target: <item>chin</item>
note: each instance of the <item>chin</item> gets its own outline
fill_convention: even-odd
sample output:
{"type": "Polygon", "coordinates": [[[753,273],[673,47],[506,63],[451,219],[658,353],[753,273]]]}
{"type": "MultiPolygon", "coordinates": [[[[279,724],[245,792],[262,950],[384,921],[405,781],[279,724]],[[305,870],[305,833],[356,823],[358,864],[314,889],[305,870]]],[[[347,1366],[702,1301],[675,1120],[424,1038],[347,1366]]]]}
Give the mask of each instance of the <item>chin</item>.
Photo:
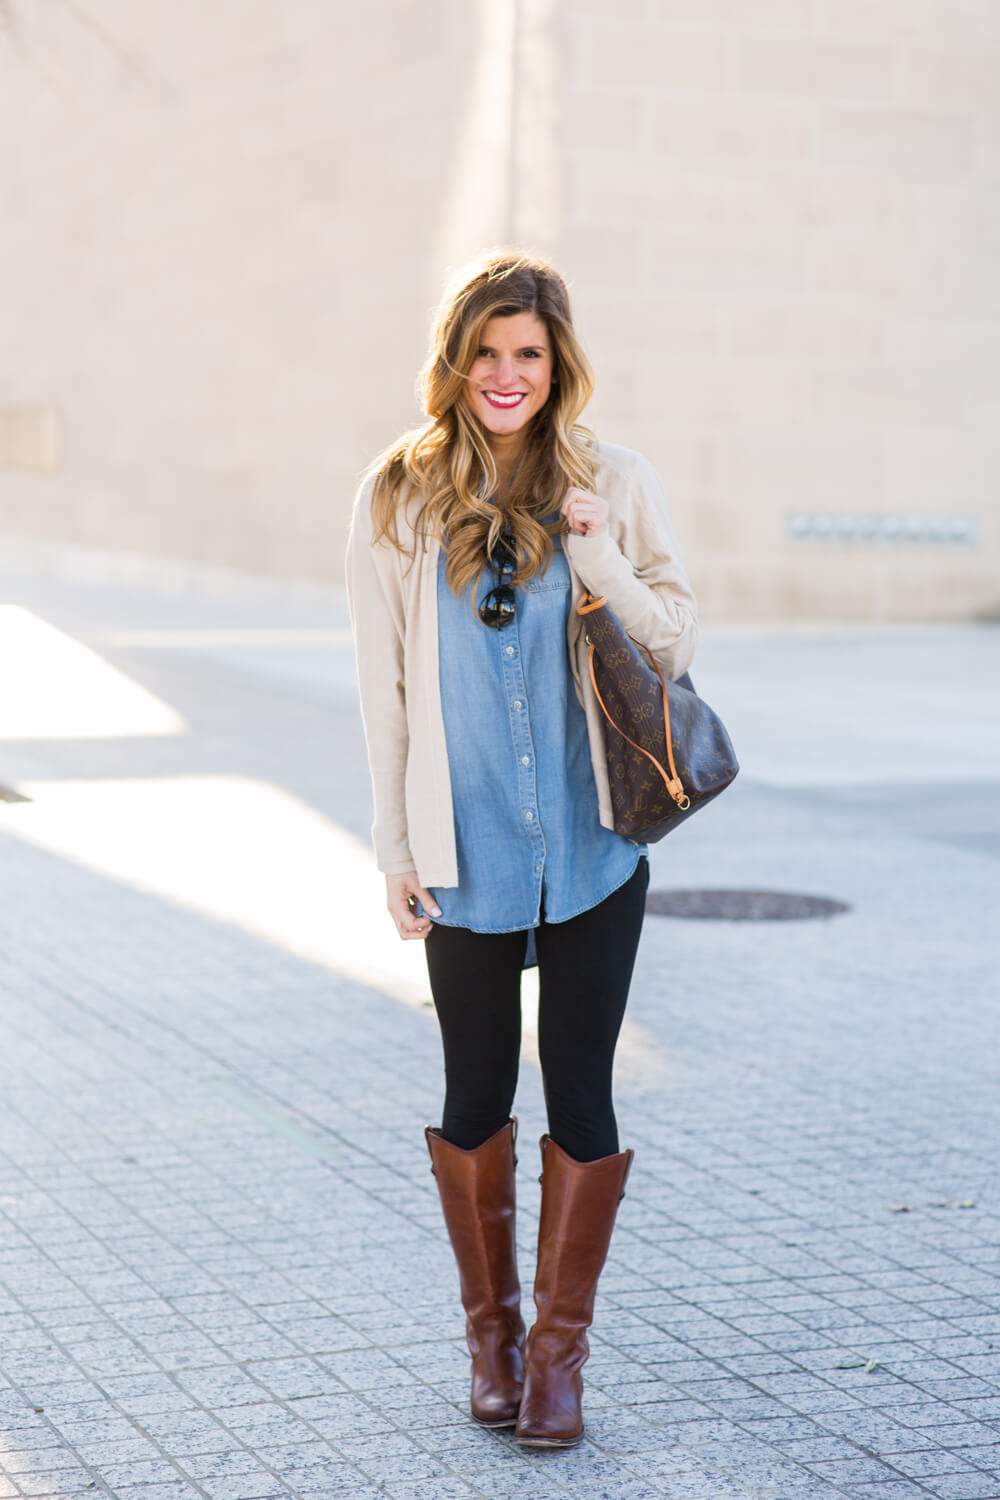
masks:
{"type": "Polygon", "coordinates": [[[478,414],[483,425],[491,432],[497,435],[512,435],[528,426],[536,413],[534,408],[526,412],[522,409],[508,415],[500,414],[493,408],[484,404],[485,409],[481,409],[478,414]]]}

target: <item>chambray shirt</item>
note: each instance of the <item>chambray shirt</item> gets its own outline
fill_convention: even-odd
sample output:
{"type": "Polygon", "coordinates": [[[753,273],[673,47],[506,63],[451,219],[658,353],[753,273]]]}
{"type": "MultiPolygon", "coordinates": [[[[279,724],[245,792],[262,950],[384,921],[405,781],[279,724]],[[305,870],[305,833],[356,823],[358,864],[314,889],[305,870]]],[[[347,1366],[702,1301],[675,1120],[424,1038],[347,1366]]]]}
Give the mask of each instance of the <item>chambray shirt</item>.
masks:
{"type": "Polygon", "coordinates": [[[470,607],[470,589],[457,598],[447,583],[444,548],[438,574],[440,688],[453,801],[459,877],[458,888],[432,888],[442,912],[438,922],[486,933],[534,929],[542,919],[560,923],[600,903],[632,876],[645,848],[601,826],[585,716],[574,689],[568,660],[567,625],[571,601],[569,565],[556,537],[556,552],[546,572],[517,587],[515,620],[501,631],[482,625],[477,608],[496,580],[488,570],[475,583],[476,606],[470,607]]]}

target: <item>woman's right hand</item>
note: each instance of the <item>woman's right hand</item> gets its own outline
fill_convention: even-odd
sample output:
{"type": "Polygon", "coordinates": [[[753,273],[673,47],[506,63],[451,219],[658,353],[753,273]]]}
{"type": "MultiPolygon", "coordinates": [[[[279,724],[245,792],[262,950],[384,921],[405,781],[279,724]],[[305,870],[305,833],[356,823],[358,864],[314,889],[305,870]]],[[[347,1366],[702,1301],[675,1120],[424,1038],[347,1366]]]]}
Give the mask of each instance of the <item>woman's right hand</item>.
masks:
{"type": "Polygon", "coordinates": [[[416,870],[411,870],[402,874],[386,874],[387,905],[401,939],[426,939],[432,924],[426,917],[417,915],[416,906],[417,901],[434,917],[440,917],[441,911],[431,894],[419,884],[416,870]]]}

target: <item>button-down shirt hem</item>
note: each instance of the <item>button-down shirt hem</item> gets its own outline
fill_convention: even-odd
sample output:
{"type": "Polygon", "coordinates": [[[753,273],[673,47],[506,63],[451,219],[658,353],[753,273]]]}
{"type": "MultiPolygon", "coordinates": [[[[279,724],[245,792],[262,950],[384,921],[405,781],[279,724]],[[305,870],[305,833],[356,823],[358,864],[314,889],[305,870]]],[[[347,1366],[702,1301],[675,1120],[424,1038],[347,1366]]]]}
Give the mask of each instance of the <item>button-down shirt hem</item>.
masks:
{"type": "MultiPolygon", "coordinates": [[[[546,925],[557,925],[570,920],[599,905],[634,876],[640,859],[646,856],[645,848],[637,847],[634,860],[624,876],[613,881],[604,889],[589,893],[586,901],[574,910],[555,916],[546,911],[544,921],[546,925]]],[[[540,909],[532,921],[512,925],[494,926],[475,925],[439,918],[432,919],[435,925],[458,928],[486,935],[499,935],[536,929],[543,923],[540,909]]],[[[428,915],[418,902],[418,915],[428,915]]],[[[430,894],[436,895],[436,890],[430,887],[430,894]]]]}

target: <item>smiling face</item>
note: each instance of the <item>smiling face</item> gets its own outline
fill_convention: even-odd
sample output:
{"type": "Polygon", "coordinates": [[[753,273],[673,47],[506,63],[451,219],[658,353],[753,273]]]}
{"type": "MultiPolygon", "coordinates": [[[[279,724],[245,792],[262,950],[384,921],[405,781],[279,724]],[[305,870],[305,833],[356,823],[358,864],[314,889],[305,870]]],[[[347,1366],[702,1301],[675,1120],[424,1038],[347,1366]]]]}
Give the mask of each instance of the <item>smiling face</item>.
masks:
{"type": "Polygon", "coordinates": [[[484,325],[477,354],[465,381],[464,400],[486,429],[494,451],[515,452],[520,446],[527,425],[548,400],[553,380],[553,356],[550,338],[545,324],[535,312],[521,312],[512,315],[493,317],[484,325]]]}

